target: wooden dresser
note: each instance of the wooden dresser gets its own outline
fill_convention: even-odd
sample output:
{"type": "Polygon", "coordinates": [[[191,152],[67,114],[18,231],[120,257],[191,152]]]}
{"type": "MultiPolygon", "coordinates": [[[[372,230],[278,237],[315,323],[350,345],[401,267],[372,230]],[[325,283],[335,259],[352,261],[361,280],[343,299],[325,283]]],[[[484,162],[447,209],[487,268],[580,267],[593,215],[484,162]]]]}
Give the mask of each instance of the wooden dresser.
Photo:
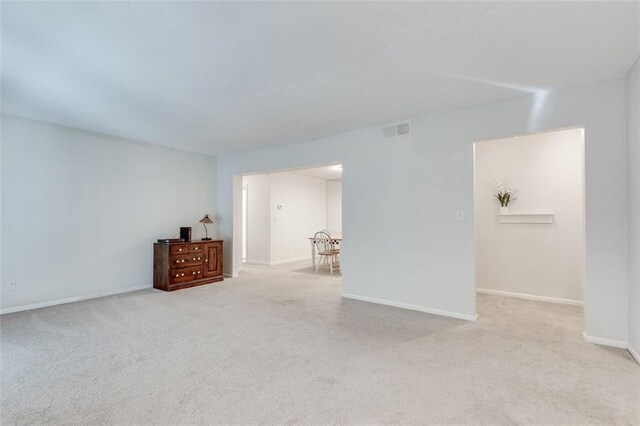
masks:
{"type": "Polygon", "coordinates": [[[154,288],[171,291],[216,282],[223,280],[223,240],[210,240],[208,241],[196,241],[180,243],[154,243],[154,288]]]}

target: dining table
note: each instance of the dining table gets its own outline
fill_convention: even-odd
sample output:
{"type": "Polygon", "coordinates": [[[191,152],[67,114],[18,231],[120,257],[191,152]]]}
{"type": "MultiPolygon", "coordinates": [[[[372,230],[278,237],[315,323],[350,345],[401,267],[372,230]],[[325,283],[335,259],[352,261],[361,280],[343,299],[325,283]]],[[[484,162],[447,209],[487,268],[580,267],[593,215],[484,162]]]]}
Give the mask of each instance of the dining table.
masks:
{"type": "MultiPolygon", "coordinates": [[[[309,239],[311,247],[311,255],[312,267],[315,271],[316,265],[316,250],[315,237],[309,237],[309,239]]],[[[332,235],[334,236],[330,236],[330,242],[335,246],[339,247],[342,241],[342,236],[340,235],[332,235]]]]}

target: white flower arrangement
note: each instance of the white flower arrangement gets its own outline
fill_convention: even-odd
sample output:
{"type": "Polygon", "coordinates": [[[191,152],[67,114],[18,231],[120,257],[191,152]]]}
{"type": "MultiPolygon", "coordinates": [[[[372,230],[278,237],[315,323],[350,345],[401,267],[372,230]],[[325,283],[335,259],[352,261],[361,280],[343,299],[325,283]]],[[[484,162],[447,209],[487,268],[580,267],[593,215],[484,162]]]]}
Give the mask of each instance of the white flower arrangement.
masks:
{"type": "Polygon", "coordinates": [[[500,179],[495,179],[497,193],[493,195],[498,199],[502,207],[508,207],[509,203],[517,199],[516,194],[517,196],[518,190],[511,188],[505,190],[502,182],[500,179]]]}

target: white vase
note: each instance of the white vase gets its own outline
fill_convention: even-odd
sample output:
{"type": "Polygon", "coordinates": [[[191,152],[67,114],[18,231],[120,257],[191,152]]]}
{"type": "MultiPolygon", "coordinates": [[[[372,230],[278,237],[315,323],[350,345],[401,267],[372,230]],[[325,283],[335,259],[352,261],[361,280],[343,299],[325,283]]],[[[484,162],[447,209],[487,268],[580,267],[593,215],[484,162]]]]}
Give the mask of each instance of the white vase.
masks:
{"type": "Polygon", "coordinates": [[[508,214],[509,212],[509,207],[500,207],[499,214],[508,214]]]}

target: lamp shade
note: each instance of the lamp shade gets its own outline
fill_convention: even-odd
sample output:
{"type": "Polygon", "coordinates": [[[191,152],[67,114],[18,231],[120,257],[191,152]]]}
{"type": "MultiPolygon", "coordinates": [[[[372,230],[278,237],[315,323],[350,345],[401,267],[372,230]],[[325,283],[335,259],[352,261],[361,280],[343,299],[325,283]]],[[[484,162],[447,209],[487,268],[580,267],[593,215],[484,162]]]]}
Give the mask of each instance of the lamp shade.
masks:
{"type": "Polygon", "coordinates": [[[213,221],[209,216],[207,213],[199,222],[205,224],[209,224],[213,223],[213,221]]]}

